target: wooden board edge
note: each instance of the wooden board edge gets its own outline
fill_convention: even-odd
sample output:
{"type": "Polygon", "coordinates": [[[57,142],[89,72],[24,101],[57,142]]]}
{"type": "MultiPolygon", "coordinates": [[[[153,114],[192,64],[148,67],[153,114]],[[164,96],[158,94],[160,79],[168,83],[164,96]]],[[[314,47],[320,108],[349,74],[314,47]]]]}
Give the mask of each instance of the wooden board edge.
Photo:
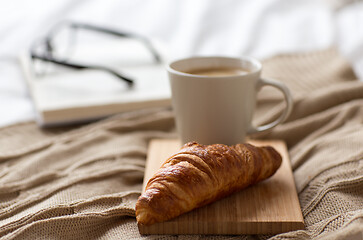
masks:
{"type": "Polygon", "coordinates": [[[195,235],[199,234],[208,235],[231,235],[254,234],[278,234],[287,232],[291,231],[304,230],[305,226],[303,222],[299,221],[286,221],[284,222],[244,222],[243,224],[234,222],[221,222],[219,227],[217,229],[214,224],[208,225],[208,223],[190,223],[189,226],[182,228],[176,224],[179,224],[176,222],[169,222],[159,223],[149,226],[145,226],[141,224],[138,224],[138,227],[140,234],[145,235],[160,234],[160,229],[163,229],[163,235],[169,234],[174,235],[172,234],[195,235]]]}

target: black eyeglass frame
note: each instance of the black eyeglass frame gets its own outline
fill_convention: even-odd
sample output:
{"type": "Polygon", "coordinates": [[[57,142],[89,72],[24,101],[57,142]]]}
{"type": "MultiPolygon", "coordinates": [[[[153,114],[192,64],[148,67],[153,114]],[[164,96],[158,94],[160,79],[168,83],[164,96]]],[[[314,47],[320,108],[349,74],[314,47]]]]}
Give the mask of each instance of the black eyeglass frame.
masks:
{"type": "Polygon", "coordinates": [[[65,21],[58,24],[53,28],[50,31],[45,37],[42,42],[45,44],[45,51],[43,55],[39,54],[35,52],[36,43],[34,43],[30,49],[30,54],[32,59],[36,59],[51,63],[56,64],[75,69],[95,69],[105,71],[111,74],[124,81],[126,81],[129,86],[133,86],[134,80],[119,73],[114,70],[104,66],[96,65],[87,65],[74,62],[66,60],[58,59],[53,56],[54,49],[53,39],[57,32],[63,27],[69,27],[73,29],[83,29],[102,33],[119,37],[128,38],[132,38],[141,41],[149,52],[151,53],[156,63],[161,63],[161,58],[159,54],[149,40],[143,36],[131,33],[123,32],[119,31],[109,28],[83,23],[79,23],[70,21],[65,21]]]}

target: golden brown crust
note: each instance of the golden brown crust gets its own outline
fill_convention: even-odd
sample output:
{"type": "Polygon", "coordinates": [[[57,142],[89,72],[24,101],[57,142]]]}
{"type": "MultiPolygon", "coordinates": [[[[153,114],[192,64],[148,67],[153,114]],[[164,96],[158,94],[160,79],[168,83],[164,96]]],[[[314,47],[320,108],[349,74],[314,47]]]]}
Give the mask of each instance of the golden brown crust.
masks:
{"type": "Polygon", "coordinates": [[[221,144],[207,145],[201,145],[195,142],[191,142],[184,145],[181,150],[166,160],[161,167],[149,181],[147,185],[144,193],[138,200],[136,204],[136,216],[138,223],[148,225],[158,222],[166,221],[191,210],[208,204],[229,195],[246,187],[268,178],[274,174],[280,166],[282,161],[280,154],[273,148],[269,146],[265,147],[256,147],[250,144],[238,144],[233,146],[229,146],[221,144]]]}

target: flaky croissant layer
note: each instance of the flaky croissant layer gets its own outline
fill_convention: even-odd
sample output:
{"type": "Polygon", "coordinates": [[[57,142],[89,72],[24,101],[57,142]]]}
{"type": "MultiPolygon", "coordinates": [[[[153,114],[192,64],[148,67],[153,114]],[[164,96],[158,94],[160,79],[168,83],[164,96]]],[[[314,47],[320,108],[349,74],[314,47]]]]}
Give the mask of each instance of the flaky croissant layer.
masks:
{"type": "Polygon", "coordinates": [[[273,175],[281,165],[282,159],[279,153],[273,148],[269,146],[263,147],[257,147],[250,144],[240,144],[229,146],[221,144],[207,145],[201,145],[195,142],[191,142],[184,145],[181,150],[166,160],[162,166],[148,182],[145,191],[139,198],[136,204],[136,216],[138,223],[147,225],[168,220],[199,207],[204,206],[210,203],[227,196],[246,187],[266,179],[273,175]]]}

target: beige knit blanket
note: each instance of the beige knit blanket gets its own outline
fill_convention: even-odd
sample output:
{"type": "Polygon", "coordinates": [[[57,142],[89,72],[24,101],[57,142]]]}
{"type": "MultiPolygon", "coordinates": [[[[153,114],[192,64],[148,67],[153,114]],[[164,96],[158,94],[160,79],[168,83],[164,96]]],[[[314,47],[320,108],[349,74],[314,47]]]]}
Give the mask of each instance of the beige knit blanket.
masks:
{"type": "MultiPolygon", "coordinates": [[[[276,138],[285,140],[288,146],[306,229],[272,236],[140,236],[136,224],[134,207],[141,190],[146,155],[149,140],[155,138],[176,138],[173,115],[170,109],[156,109],[127,113],[84,126],[47,130],[41,130],[32,122],[18,124],[0,129],[0,237],[6,239],[214,239],[362,239],[363,225],[363,82],[357,81],[350,67],[333,49],[324,51],[305,54],[283,55],[264,61],[264,75],[278,79],[286,83],[292,91],[294,98],[294,110],[287,121],[270,132],[254,137],[259,138],[276,138]]],[[[259,104],[255,119],[258,124],[270,121],[279,115],[283,107],[282,98],[277,91],[266,87],[259,95],[259,104]]]]}

